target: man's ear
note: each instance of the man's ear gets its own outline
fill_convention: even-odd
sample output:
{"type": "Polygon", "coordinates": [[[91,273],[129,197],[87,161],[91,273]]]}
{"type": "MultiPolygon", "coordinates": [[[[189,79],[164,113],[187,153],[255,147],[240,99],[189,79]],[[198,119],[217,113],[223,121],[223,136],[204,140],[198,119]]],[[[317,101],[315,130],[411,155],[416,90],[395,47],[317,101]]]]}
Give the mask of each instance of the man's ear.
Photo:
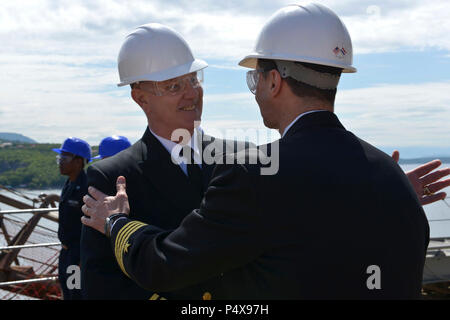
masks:
{"type": "Polygon", "coordinates": [[[273,97],[274,95],[274,97],[280,94],[281,89],[282,85],[282,79],[280,73],[275,69],[269,71],[270,83],[270,90],[273,97]]]}
{"type": "Polygon", "coordinates": [[[131,91],[131,96],[134,101],[139,105],[142,107],[147,104],[148,104],[147,97],[143,94],[141,90],[133,88],[131,91]]]}
{"type": "Polygon", "coordinates": [[[77,161],[77,165],[80,169],[80,170],[84,169],[85,165],[85,159],[81,157],[77,157],[73,159],[76,161],[77,161]]]}

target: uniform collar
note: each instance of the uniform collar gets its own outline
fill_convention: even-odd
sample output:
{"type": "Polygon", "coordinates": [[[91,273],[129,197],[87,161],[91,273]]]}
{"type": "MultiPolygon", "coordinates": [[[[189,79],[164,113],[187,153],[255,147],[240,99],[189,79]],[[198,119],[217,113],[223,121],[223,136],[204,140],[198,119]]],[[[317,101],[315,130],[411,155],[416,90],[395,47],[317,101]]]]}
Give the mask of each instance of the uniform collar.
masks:
{"type": "Polygon", "coordinates": [[[290,128],[302,117],[306,115],[311,113],[327,111],[328,110],[312,110],[310,111],[309,111],[302,113],[295,118],[285,129],[282,135],[281,134],[281,138],[283,138],[290,128]]]}
{"type": "Polygon", "coordinates": [[[317,112],[306,114],[301,117],[295,121],[288,131],[286,129],[282,139],[282,141],[292,136],[297,132],[303,130],[311,128],[333,128],[345,130],[345,127],[341,123],[336,115],[332,112],[328,111],[322,112],[317,112]]]}

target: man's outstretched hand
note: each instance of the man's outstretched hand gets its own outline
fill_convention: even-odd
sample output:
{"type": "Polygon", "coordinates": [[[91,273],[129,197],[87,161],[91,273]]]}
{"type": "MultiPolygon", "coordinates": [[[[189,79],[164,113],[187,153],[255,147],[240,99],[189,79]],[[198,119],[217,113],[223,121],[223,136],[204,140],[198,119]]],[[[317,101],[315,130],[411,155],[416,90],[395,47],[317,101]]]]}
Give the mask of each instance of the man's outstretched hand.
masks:
{"type": "MultiPolygon", "coordinates": [[[[450,179],[438,181],[442,178],[450,175],[450,168],[448,168],[437,170],[431,173],[430,172],[437,168],[442,164],[440,160],[433,160],[406,173],[406,174],[416,193],[422,205],[429,204],[446,198],[446,192],[437,192],[449,186],[450,186],[450,179]]],[[[392,158],[398,163],[400,155],[396,149],[392,154],[392,158]]]]}
{"type": "Polygon", "coordinates": [[[97,230],[98,231],[104,234],[105,232],[105,222],[107,217],[113,214],[122,213],[129,214],[130,210],[129,206],[128,197],[126,193],[126,178],[120,175],[117,179],[116,186],[117,192],[115,196],[108,196],[92,186],[88,188],[89,195],[86,195],[82,198],[85,204],[82,206],[82,210],[85,215],[81,219],[82,223],[97,230]]]}

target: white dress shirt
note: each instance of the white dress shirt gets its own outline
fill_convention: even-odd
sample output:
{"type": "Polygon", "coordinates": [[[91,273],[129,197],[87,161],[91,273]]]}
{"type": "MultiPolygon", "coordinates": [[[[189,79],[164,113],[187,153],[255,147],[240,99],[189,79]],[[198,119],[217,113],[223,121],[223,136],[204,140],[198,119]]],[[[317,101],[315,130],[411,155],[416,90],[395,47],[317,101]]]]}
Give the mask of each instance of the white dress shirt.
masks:
{"type": "MultiPolygon", "coordinates": [[[[156,137],[170,154],[174,163],[179,165],[185,175],[188,175],[187,168],[187,164],[190,160],[188,161],[184,156],[180,156],[181,146],[173,141],[164,138],[156,134],[149,128],[150,132],[156,137]]],[[[191,148],[194,152],[194,162],[202,168],[202,159],[197,141],[198,141],[198,135],[197,130],[200,130],[201,133],[203,133],[202,129],[199,127],[194,130],[193,135],[189,142],[187,143],[191,148]]]]}

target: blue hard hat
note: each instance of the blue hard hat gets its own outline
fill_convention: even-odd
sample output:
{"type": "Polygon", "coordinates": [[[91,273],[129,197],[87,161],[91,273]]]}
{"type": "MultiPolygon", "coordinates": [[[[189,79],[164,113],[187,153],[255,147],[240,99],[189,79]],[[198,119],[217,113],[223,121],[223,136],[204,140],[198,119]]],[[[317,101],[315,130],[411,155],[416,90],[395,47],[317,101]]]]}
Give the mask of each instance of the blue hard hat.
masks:
{"type": "Polygon", "coordinates": [[[51,149],[54,151],[58,153],[59,154],[62,152],[66,152],[74,154],[84,158],[85,159],[89,162],[91,159],[91,149],[89,144],[85,141],[81,139],[74,137],[68,137],[63,143],[60,149],[51,149]]]}
{"type": "Polygon", "coordinates": [[[112,156],[121,151],[131,146],[131,144],[127,138],[123,136],[120,136],[114,135],[105,138],[102,140],[99,146],[99,155],[93,158],[94,159],[103,159],[103,158],[112,156]]]}

